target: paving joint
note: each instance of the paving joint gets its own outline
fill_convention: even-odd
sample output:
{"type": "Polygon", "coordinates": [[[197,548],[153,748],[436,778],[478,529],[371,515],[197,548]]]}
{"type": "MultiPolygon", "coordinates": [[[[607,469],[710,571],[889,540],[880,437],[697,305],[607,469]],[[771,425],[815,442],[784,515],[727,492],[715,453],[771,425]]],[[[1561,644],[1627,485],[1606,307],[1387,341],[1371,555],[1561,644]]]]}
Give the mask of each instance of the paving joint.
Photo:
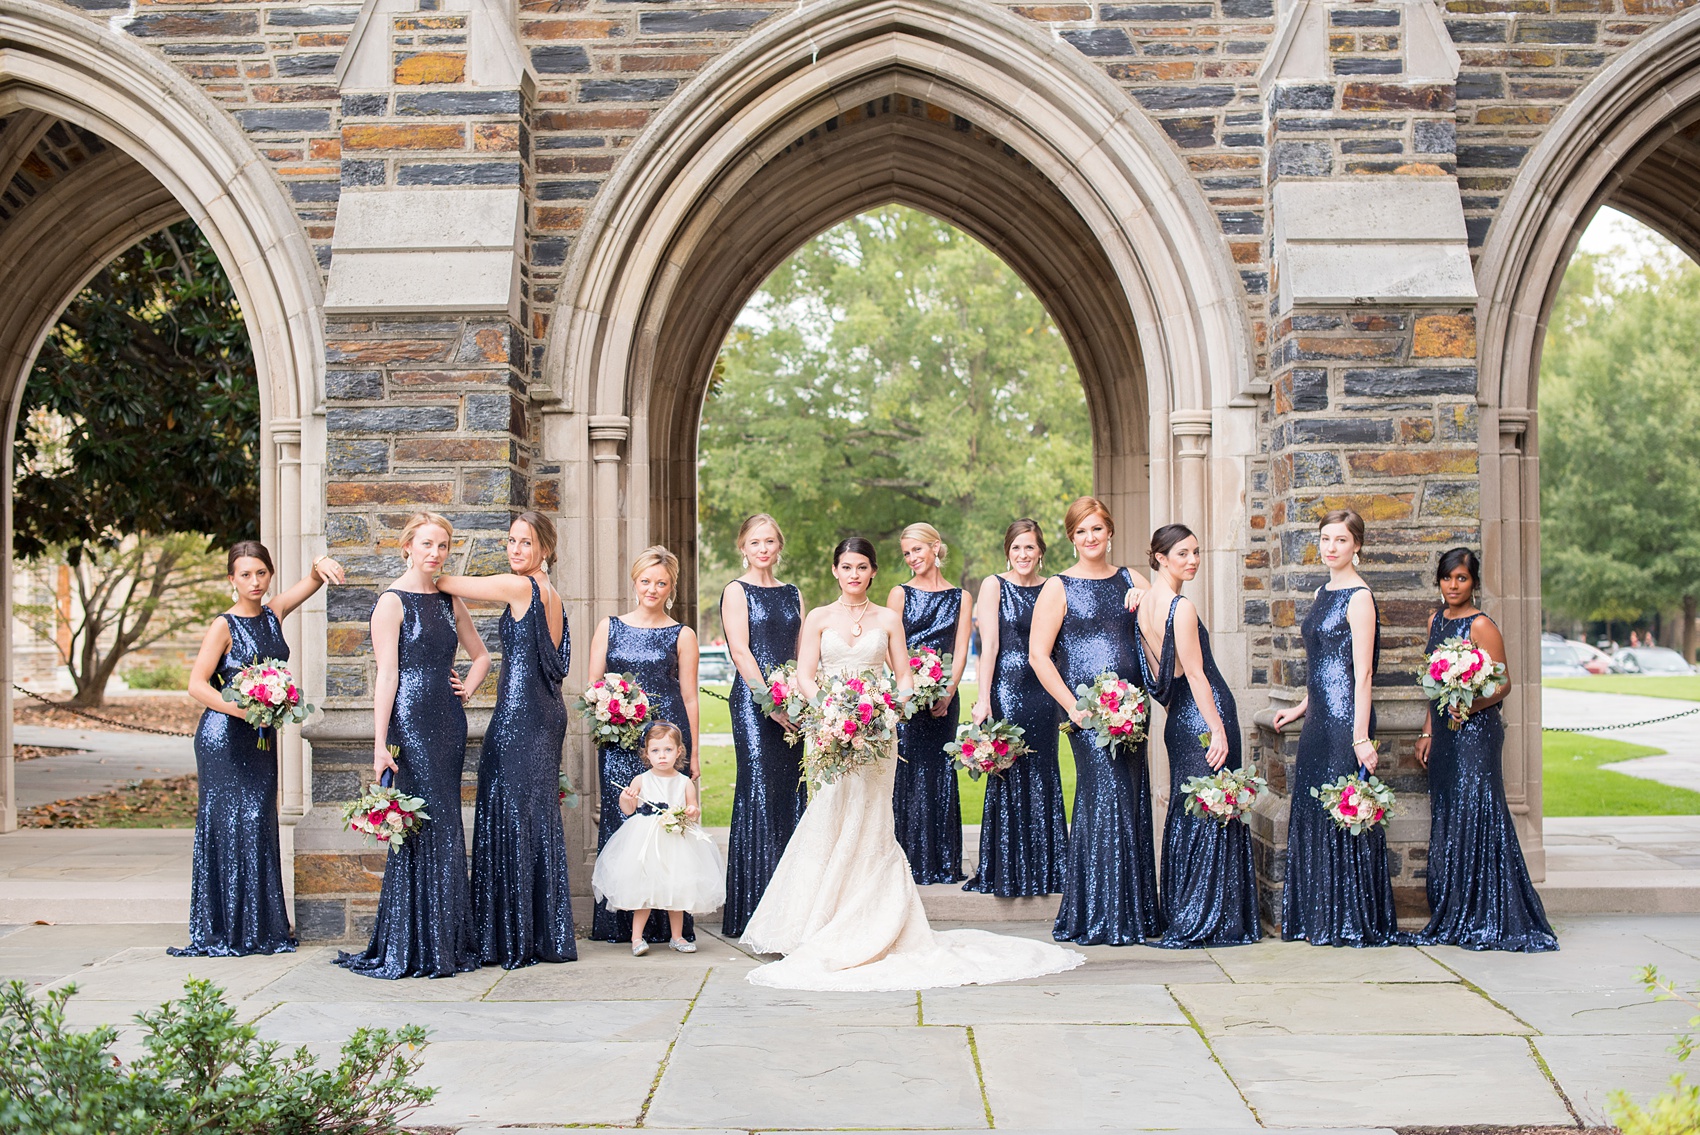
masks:
{"type": "Polygon", "coordinates": [[[635,1127],[643,1127],[677,1044],[681,1038],[696,1005],[717,967],[709,966],[695,992],[687,1003],[685,1011],[662,1057],[636,1119],[635,1127]]]}
{"type": "Polygon", "coordinates": [[[967,1044],[973,1065],[986,1121],[986,1128],[996,1130],[996,1124],[977,1044],[973,1025],[963,1026],[967,1044]]]}
{"type": "MultiPolygon", "coordinates": [[[[1217,1053],[1209,1037],[1193,1013],[1174,992],[1172,986],[1164,985],[1165,991],[1185,1018],[1187,1023],[1201,1040],[1212,1063],[1219,1069],[1260,1129],[1266,1126],[1257,1109],[1217,1053]]],[[[1228,976],[1230,984],[1243,984],[1234,980],[1224,967],[1224,974],[1228,976]]]]}

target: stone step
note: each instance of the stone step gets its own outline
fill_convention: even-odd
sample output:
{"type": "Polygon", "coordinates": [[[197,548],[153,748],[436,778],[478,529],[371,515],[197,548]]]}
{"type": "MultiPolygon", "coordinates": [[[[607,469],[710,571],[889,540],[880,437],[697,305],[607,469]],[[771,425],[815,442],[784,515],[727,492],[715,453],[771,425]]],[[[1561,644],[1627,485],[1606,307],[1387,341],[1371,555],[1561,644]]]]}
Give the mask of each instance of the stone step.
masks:
{"type": "Polygon", "coordinates": [[[1668,870],[1651,869],[1639,871],[1610,870],[1600,871],[1548,871],[1545,881],[1536,885],[1548,914],[1657,914],[1700,913],[1700,870],[1668,870]]]}
{"type": "Polygon", "coordinates": [[[930,921],[941,922],[958,922],[1053,921],[1057,912],[1061,897],[1056,895],[1014,898],[1001,898],[997,896],[963,891],[960,884],[935,884],[919,887],[924,908],[930,921]]]}

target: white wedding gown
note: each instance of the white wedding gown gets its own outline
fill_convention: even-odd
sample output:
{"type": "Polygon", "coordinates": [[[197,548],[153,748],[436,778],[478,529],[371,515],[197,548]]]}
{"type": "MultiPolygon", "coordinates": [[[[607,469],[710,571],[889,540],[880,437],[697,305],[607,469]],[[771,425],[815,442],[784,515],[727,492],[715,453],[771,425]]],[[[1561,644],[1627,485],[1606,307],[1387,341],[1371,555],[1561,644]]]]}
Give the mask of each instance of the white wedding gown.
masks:
{"type": "MultiPolygon", "coordinates": [[[[813,797],[740,941],[758,953],[786,955],[749,973],[753,984],[788,989],[847,991],[909,990],[1011,981],[1066,971],[1085,962],[1083,954],[1053,944],[974,930],[932,931],[908,862],[895,837],[893,808],[896,744],[887,756],[819,790],[813,797]]],[[[877,628],[851,644],[829,628],[821,637],[821,673],[883,669],[888,637],[877,628]]]]}

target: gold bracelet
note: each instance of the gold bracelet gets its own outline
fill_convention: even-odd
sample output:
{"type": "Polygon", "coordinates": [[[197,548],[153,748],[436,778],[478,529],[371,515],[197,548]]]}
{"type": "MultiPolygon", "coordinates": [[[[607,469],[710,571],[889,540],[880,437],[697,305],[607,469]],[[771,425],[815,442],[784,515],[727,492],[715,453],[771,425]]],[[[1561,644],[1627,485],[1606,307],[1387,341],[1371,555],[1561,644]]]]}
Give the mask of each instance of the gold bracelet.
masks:
{"type": "Polygon", "coordinates": [[[1419,739],[1432,739],[1432,733],[1426,732],[1419,735],[1419,739]]]}
{"type": "Polygon", "coordinates": [[[1368,743],[1373,743],[1371,738],[1366,737],[1361,739],[1356,740],[1352,743],[1354,748],[1360,745],[1368,743]]]}
{"type": "Polygon", "coordinates": [[[310,566],[310,571],[314,570],[324,561],[331,558],[329,554],[321,554],[313,560],[310,566]]]}

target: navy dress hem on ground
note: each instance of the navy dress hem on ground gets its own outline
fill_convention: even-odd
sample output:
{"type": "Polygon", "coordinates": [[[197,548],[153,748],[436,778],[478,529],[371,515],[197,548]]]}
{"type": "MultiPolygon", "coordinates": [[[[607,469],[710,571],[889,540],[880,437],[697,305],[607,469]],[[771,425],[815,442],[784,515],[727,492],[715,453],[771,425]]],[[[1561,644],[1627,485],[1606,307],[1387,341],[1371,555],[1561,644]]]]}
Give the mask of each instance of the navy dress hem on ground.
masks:
{"type": "MultiPolygon", "coordinates": [[[[917,885],[963,882],[961,804],[955,764],[943,747],[955,739],[960,711],[960,696],[954,694],[942,716],[923,708],[899,728],[899,756],[893,791],[896,836],[910,863],[912,875],[917,885]]],[[[960,587],[929,592],[904,584],[903,624],[908,647],[912,654],[927,645],[942,655],[953,652],[964,597],[960,587]]]]}

